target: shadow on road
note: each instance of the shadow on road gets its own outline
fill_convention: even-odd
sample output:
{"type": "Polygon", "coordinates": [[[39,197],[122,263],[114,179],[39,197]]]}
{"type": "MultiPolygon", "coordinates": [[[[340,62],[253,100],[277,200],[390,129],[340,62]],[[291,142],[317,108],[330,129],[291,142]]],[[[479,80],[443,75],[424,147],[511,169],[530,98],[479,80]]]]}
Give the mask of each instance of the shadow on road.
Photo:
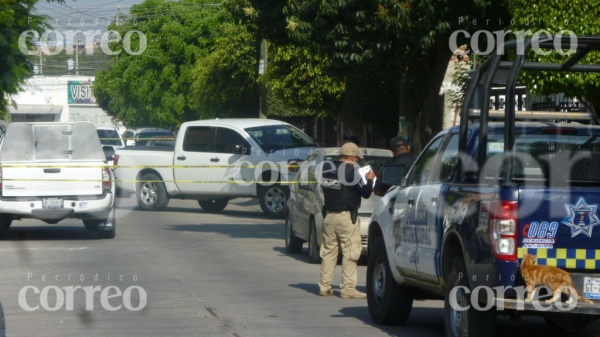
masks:
{"type": "MultiPolygon", "coordinates": [[[[273,251],[280,253],[279,257],[280,256],[287,256],[296,260],[299,261],[310,264],[309,260],[308,251],[306,247],[304,247],[302,253],[296,254],[292,254],[287,252],[285,247],[281,247],[277,246],[278,247],[273,247],[273,251]]],[[[283,236],[282,239],[284,239],[283,236]]]]}
{"type": "Polygon", "coordinates": [[[365,324],[376,328],[392,336],[417,336],[421,337],[436,336],[444,336],[443,309],[437,308],[418,307],[413,309],[410,317],[404,326],[385,326],[375,324],[370,317],[369,310],[366,304],[366,300],[347,300],[359,302],[363,301],[363,306],[341,308],[340,315],[333,315],[330,317],[353,317],[361,321],[365,324]]]}
{"type": "Polygon", "coordinates": [[[81,224],[81,228],[70,226],[61,226],[51,225],[36,227],[22,227],[16,226],[13,224],[8,231],[6,241],[33,241],[37,240],[41,241],[50,240],[96,240],[96,234],[88,231],[81,224]]]}
{"type": "Polygon", "coordinates": [[[214,233],[226,235],[231,238],[243,238],[262,239],[267,238],[284,240],[284,233],[285,227],[281,224],[202,224],[183,224],[181,225],[171,225],[167,230],[187,232],[197,232],[214,233]]]}
{"type": "MultiPolygon", "coordinates": [[[[212,214],[229,218],[239,218],[265,220],[278,220],[265,215],[260,211],[232,210],[226,209],[218,213],[209,213],[204,211],[199,207],[168,207],[160,212],[175,213],[183,213],[206,214],[212,214]]],[[[137,206],[118,206],[118,209],[125,210],[132,210],[145,212],[139,207],[137,206]]],[[[280,220],[283,222],[283,219],[280,220]]]]}
{"type": "MultiPolygon", "coordinates": [[[[300,283],[296,284],[291,284],[288,286],[295,288],[303,290],[316,296],[318,296],[319,292],[319,285],[316,283],[300,283]]],[[[333,284],[332,287],[335,296],[339,296],[340,292],[340,290],[339,285],[333,284]]],[[[367,291],[366,290],[364,286],[357,286],[357,290],[363,292],[367,291]]]]}

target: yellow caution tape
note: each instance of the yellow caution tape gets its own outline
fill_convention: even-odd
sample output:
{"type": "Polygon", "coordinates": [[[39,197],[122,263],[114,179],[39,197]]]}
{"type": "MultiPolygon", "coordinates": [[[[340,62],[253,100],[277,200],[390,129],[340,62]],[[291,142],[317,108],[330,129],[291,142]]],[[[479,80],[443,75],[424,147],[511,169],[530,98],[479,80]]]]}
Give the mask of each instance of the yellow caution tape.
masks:
{"type": "Polygon", "coordinates": [[[317,181],[279,181],[275,182],[267,181],[205,181],[183,180],[173,180],[169,181],[165,180],[97,180],[75,179],[0,179],[0,181],[20,181],[41,182],[45,182],[49,181],[56,182],[121,182],[133,182],[137,183],[141,182],[160,183],[225,183],[246,184],[250,183],[263,184],[281,184],[320,183],[317,181]]]}
{"type": "MultiPolygon", "coordinates": [[[[260,168],[258,167],[268,168],[273,165],[264,165],[260,166],[256,165],[115,165],[46,165],[0,165],[1,168],[115,168],[171,168],[239,168],[260,168]]],[[[275,165],[278,167],[299,168],[301,165],[275,165]]]]}

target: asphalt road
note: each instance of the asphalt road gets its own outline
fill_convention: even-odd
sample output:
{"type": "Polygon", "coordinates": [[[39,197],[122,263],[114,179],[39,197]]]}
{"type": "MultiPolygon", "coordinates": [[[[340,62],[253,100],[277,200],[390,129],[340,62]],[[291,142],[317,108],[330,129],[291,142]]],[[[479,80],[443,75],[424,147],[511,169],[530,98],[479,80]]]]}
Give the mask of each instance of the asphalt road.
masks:
{"type": "MultiPolygon", "coordinates": [[[[442,301],[417,301],[407,325],[402,327],[385,327],[372,325],[365,300],[345,300],[338,297],[317,297],[319,266],[309,264],[307,255],[288,255],[285,251],[283,221],[265,218],[254,200],[236,200],[220,215],[205,214],[195,202],[173,200],[164,212],[144,212],[137,209],[133,198],[119,200],[117,236],[114,240],[96,240],[93,234],[86,231],[80,221],[69,220],[53,225],[31,220],[14,222],[7,241],[0,243],[1,271],[0,280],[0,299],[5,311],[8,336],[275,336],[443,336],[442,301]],[[112,297],[105,307],[99,300],[99,291],[87,299],[85,290],[76,289],[71,302],[62,288],[71,286],[107,288],[113,286],[121,290],[132,289],[129,306],[134,309],[141,307],[139,287],[147,294],[147,303],[140,311],[125,309],[123,296],[112,297]],[[42,304],[54,312],[40,307],[32,311],[23,310],[23,303],[32,307],[42,304]],[[57,306],[56,290],[60,290],[65,302],[57,306]],[[19,305],[19,294],[28,285],[27,292],[19,305]],[[122,305],[120,310],[110,312],[110,306],[122,305]],[[34,293],[34,287],[46,295],[34,293]]],[[[521,336],[566,336],[547,327],[541,318],[528,318],[519,326],[511,326],[509,320],[501,319],[500,335],[521,336]]],[[[359,289],[364,291],[366,266],[359,266],[359,289]]],[[[584,336],[600,336],[600,328],[594,326],[584,336]]],[[[341,273],[338,265],[335,281],[339,285],[341,273]]],[[[116,294],[116,289],[110,288],[108,294],[116,294]]]]}

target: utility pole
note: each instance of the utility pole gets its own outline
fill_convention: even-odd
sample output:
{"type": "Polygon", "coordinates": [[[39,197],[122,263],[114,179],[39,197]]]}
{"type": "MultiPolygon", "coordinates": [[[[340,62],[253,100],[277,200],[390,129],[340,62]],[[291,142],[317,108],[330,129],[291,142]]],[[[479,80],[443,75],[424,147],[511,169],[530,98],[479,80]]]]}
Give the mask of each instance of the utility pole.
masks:
{"type": "Polygon", "coordinates": [[[38,48],[39,52],[40,59],[39,64],[39,74],[42,75],[43,73],[43,65],[42,52],[42,48],[38,48]]]}
{"type": "Polygon", "coordinates": [[[75,53],[76,54],[75,61],[75,65],[76,75],[79,75],[79,66],[78,62],[79,56],[78,48],[79,44],[79,36],[76,37],[76,43],[75,41],[76,46],[75,53]]]}
{"type": "MultiPolygon", "coordinates": [[[[260,93],[259,114],[259,118],[266,118],[267,113],[268,109],[267,98],[267,90],[263,80],[263,84],[261,84],[259,89],[260,93]]],[[[261,75],[267,72],[267,43],[266,39],[262,39],[260,45],[260,50],[259,67],[258,74],[261,75]]]]}
{"type": "Polygon", "coordinates": [[[116,14],[115,25],[118,26],[119,26],[119,21],[120,7],[118,4],[116,7],[116,14]]]}

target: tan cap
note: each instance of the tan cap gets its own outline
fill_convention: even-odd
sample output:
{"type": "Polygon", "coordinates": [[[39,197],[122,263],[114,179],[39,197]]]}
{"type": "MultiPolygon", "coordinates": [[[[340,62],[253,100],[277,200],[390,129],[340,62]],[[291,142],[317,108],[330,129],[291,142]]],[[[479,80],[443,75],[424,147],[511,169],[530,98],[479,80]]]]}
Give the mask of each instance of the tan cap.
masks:
{"type": "Polygon", "coordinates": [[[341,155],[353,156],[357,156],[362,159],[364,159],[363,155],[360,153],[359,148],[355,143],[349,142],[344,144],[341,148],[341,155]]]}

